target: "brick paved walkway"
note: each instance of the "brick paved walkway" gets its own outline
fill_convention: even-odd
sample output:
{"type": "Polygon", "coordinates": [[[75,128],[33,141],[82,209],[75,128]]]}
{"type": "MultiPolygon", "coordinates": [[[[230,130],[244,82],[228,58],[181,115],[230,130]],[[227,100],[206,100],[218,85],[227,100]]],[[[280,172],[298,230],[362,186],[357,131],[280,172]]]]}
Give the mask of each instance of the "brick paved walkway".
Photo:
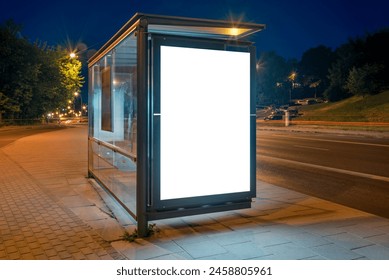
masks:
{"type": "MultiPolygon", "coordinates": [[[[79,259],[123,259],[112,247],[109,242],[103,240],[99,235],[59,201],[48,188],[56,187],[57,191],[73,180],[87,180],[77,173],[85,174],[85,167],[79,171],[75,160],[66,164],[64,158],[72,159],[77,151],[66,151],[66,141],[72,141],[65,137],[61,143],[50,144],[51,132],[41,134],[21,139],[23,146],[19,141],[17,146],[12,144],[0,150],[0,259],[79,259]],[[52,156],[49,149],[60,149],[62,145],[64,153],[63,158],[48,159],[52,156]],[[34,143],[38,138],[41,145],[37,148],[34,143]],[[30,173],[22,166],[28,166],[30,173]],[[56,161],[63,161],[59,164],[55,164],[56,161]]],[[[84,159],[81,164],[86,164],[84,159]]]]}

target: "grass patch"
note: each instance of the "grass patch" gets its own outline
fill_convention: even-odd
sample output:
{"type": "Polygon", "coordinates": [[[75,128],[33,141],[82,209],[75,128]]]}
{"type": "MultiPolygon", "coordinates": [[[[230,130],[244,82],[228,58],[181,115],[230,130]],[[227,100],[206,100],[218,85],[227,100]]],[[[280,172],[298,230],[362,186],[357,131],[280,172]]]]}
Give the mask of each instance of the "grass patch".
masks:
{"type": "MultiPolygon", "coordinates": [[[[127,231],[126,230],[122,236],[121,235],[123,241],[133,242],[138,238],[139,238],[138,232],[136,229],[131,233],[130,233],[127,231]]],[[[149,224],[148,228],[148,232],[146,237],[149,237],[161,231],[156,227],[156,224],[149,224]]]]}
{"type": "Polygon", "coordinates": [[[300,111],[303,115],[297,119],[302,120],[322,121],[363,122],[389,122],[389,91],[386,91],[379,94],[365,97],[358,96],[354,96],[350,98],[336,102],[301,106],[300,111]]]}

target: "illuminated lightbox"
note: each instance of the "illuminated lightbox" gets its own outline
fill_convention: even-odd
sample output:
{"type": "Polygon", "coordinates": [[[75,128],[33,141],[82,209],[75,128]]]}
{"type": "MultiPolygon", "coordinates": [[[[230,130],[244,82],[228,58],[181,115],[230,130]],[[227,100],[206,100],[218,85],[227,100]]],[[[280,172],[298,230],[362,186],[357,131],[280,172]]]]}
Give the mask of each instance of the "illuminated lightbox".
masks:
{"type": "Polygon", "coordinates": [[[162,45],[160,51],[160,200],[167,200],[243,192],[250,192],[250,53],[233,51],[167,46],[162,45]]]}

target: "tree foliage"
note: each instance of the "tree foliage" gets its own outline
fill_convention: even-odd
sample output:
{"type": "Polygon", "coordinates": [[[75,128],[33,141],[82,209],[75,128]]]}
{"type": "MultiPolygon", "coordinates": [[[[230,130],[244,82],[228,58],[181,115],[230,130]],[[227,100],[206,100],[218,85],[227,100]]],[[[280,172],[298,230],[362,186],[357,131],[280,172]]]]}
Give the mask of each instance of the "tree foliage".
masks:
{"type": "Polygon", "coordinates": [[[345,87],[347,91],[354,95],[360,95],[364,97],[366,95],[379,93],[381,89],[381,81],[376,77],[378,76],[383,67],[379,65],[375,64],[371,65],[369,63],[358,68],[354,67],[350,70],[345,87]]]}
{"type": "Polygon", "coordinates": [[[66,51],[60,47],[56,48],[48,47],[46,44],[30,43],[27,39],[20,36],[21,27],[10,20],[0,26],[0,114],[8,118],[38,118],[48,112],[65,106],[68,100],[74,98],[74,92],[79,91],[83,83],[83,78],[81,75],[81,63],[75,58],[70,58],[66,51]]]}
{"type": "Polygon", "coordinates": [[[293,61],[288,61],[274,52],[265,52],[261,54],[261,55],[257,63],[257,82],[258,98],[261,103],[279,103],[277,104],[287,103],[289,100],[289,90],[288,77],[293,67],[293,61]]]}
{"type": "Polygon", "coordinates": [[[318,47],[311,48],[304,52],[300,61],[298,65],[299,72],[301,73],[300,78],[301,83],[305,90],[305,95],[312,96],[312,94],[317,95],[317,92],[322,93],[328,87],[329,83],[328,74],[328,70],[335,61],[335,55],[331,48],[327,47],[323,45],[316,46],[318,47]]]}
{"type": "Polygon", "coordinates": [[[333,101],[342,99],[351,95],[359,95],[374,94],[389,87],[389,56],[387,49],[389,48],[389,30],[382,30],[382,31],[368,35],[363,38],[349,39],[349,41],[341,46],[336,50],[337,60],[329,69],[329,86],[325,92],[326,97],[333,101]]]}

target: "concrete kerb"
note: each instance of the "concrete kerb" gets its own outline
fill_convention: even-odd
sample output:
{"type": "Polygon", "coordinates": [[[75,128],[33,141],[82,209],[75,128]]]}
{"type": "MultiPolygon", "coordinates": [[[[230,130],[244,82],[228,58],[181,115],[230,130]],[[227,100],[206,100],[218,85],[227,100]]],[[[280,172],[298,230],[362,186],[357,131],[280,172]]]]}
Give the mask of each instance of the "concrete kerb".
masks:
{"type": "Polygon", "coordinates": [[[262,130],[267,131],[283,131],[294,132],[317,133],[334,134],[347,135],[364,136],[368,137],[383,138],[389,138],[389,132],[381,131],[358,130],[354,130],[335,128],[330,128],[325,126],[311,125],[293,125],[285,126],[257,125],[257,130],[260,131],[262,130]]]}

